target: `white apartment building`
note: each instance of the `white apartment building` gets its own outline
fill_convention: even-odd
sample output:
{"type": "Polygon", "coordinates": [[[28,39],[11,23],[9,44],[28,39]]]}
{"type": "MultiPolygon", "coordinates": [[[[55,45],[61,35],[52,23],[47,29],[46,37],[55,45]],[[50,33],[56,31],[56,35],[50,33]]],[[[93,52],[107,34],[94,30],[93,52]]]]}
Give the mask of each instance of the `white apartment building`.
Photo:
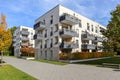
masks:
{"type": "Polygon", "coordinates": [[[27,46],[35,48],[34,47],[34,41],[33,37],[35,32],[33,28],[28,27],[24,26],[21,26],[17,27],[17,28],[14,33],[13,36],[13,40],[14,52],[14,56],[15,56],[19,57],[21,53],[20,50],[22,46],[27,46]]]}
{"type": "Polygon", "coordinates": [[[102,51],[101,46],[102,48],[103,35],[101,34],[101,30],[105,30],[107,28],[102,25],[96,22],[81,15],[67,8],[60,5],[58,5],[52,9],[37,19],[36,18],[34,27],[35,31],[35,37],[34,35],[35,43],[35,57],[39,59],[55,60],[59,60],[59,53],[63,52],[70,53],[78,51],[79,52],[100,52],[102,51]]]}

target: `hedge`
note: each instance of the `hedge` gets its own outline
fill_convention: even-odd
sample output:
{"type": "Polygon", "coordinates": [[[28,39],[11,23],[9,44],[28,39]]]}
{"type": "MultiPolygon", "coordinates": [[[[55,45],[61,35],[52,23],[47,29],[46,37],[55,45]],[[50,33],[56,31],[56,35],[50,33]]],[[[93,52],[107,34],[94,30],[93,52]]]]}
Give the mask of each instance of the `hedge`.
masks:
{"type": "Polygon", "coordinates": [[[62,60],[68,60],[66,59],[74,60],[87,59],[94,58],[107,57],[113,56],[117,54],[114,52],[75,52],[73,53],[61,53],[59,54],[59,58],[62,60]]]}

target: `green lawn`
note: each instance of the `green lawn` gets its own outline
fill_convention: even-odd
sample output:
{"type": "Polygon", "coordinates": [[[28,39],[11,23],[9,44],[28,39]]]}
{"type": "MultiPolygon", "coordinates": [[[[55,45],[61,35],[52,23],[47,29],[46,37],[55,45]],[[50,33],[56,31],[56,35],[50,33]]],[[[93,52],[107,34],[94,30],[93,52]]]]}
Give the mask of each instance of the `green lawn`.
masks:
{"type": "Polygon", "coordinates": [[[10,65],[2,65],[4,66],[0,66],[0,80],[38,80],[29,75],[15,68],[10,65]]]}
{"type": "Polygon", "coordinates": [[[84,64],[97,65],[102,65],[102,63],[107,63],[120,64],[120,57],[110,57],[112,58],[101,59],[97,60],[87,61],[76,63],[79,64],[84,64]]]}
{"type": "Polygon", "coordinates": [[[46,63],[58,65],[65,65],[69,63],[60,62],[54,61],[45,60],[37,59],[32,60],[35,61],[42,62],[46,63]]]}

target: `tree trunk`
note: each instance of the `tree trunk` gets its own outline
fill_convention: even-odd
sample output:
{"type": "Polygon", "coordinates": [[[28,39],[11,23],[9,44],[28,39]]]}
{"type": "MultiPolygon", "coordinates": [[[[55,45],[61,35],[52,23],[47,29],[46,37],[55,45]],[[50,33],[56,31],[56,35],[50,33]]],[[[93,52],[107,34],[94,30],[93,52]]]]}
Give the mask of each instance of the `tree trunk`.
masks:
{"type": "Polygon", "coordinates": [[[1,66],[3,62],[3,52],[1,50],[1,66]]]}

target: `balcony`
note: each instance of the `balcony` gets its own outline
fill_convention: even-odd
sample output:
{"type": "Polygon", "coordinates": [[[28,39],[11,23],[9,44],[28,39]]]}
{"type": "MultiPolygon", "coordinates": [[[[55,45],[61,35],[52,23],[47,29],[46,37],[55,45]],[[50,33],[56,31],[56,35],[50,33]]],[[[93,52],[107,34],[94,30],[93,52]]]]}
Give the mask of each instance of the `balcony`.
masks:
{"type": "Polygon", "coordinates": [[[42,40],[43,39],[43,35],[41,34],[37,34],[37,38],[38,40],[42,40]]]}
{"type": "Polygon", "coordinates": [[[92,49],[92,50],[96,49],[96,48],[94,44],[82,44],[82,49],[92,49]]]}
{"type": "Polygon", "coordinates": [[[28,43],[21,43],[21,46],[28,46],[28,43]]]}
{"type": "Polygon", "coordinates": [[[43,39],[43,35],[41,34],[35,34],[34,37],[34,39],[42,40],[43,39]]]}
{"type": "Polygon", "coordinates": [[[78,33],[72,30],[70,30],[64,29],[60,31],[60,35],[63,37],[67,38],[72,37],[78,37],[80,35],[78,33]]]}
{"type": "Polygon", "coordinates": [[[60,18],[60,22],[72,25],[78,24],[80,22],[79,19],[74,16],[70,15],[65,13],[66,14],[63,14],[60,18]]]}
{"type": "Polygon", "coordinates": [[[42,30],[45,29],[45,23],[41,22],[39,22],[34,25],[34,29],[42,30]]]}
{"type": "Polygon", "coordinates": [[[60,44],[60,48],[64,48],[68,49],[66,48],[70,49],[71,47],[71,49],[78,48],[79,47],[77,43],[73,43],[65,42],[65,41],[60,44]]]}
{"type": "Polygon", "coordinates": [[[21,40],[26,41],[30,39],[27,37],[21,37],[21,40]]]}
{"type": "Polygon", "coordinates": [[[103,40],[104,39],[100,37],[96,37],[96,39],[98,42],[102,42],[103,40]]]}
{"type": "Polygon", "coordinates": [[[97,50],[99,50],[103,49],[103,46],[102,45],[98,45],[97,47],[96,45],[97,50]]]}
{"type": "Polygon", "coordinates": [[[21,34],[25,35],[29,35],[29,32],[27,31],[21,31],[21,34]]]}
{"type": "Polygon", "coordinates": [[[82,40],[95,40],[95,36],[88,34],[83,34],[82,36],[82,40]]]}

